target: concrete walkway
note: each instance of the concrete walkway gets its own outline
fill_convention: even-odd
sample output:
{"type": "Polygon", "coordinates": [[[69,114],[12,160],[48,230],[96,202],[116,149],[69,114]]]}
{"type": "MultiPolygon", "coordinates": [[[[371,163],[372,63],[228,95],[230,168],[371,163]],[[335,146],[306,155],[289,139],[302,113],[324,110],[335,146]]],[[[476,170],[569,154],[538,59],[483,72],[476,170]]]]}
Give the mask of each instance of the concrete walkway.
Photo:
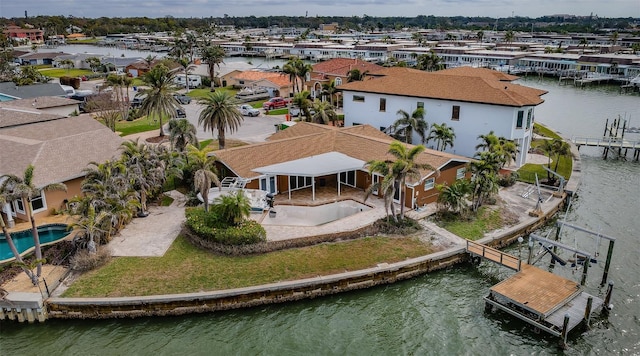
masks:
{"type": "Polygon", "coordinates": [[[134,218],[131,223],[109,242],[108,246],[111,250],[113,256],[163,256],[180,232],[183,223],[185,219],[185,211],[184,207],[185,199],[183,195],[176,191],[166,193],[175,199],[169,207],[155,206],[148,207],[149,215],[144,218],[134,218]]]}

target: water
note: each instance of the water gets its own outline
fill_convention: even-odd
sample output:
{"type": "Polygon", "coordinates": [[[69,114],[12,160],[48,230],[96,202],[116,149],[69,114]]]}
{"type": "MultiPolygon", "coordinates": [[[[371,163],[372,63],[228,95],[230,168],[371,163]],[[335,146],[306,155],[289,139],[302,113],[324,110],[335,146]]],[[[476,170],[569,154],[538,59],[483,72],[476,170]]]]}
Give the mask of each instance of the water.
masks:
{"type": "MultiPolygon", "coordinates": [[[[54,226],[38,227],[38,235],[40,239],[40,243],[43,245],[60,240],[71,233],[67,229],[67,225],[52,225],[54,226]]],[[[11,234],[12,239],[19,253],[22,253],[34,246],[31,230],[27,230],[11,234]]],[[[0,241],[0,261],[12,258],[14,257],[10,249],[6,240],[3,235],[0,241]]]]}
{"type": "MultiPolygon", "coordinates": [[[[307,301],[243,310],[177,317],[113,320],[48,321],[43,324],[26,325],[10,322],[1,323],[0,351],[7,355],[63,354],[74,355],[97,354],[113,355],[130,354],[192,354],[285,355],[304,354],[395,355],[399,354],[454,355],[513,355],[558,353],[557,339],[542,333],[536,335],[528,325],[504,314],[486,315],[482,298],[505,272],[484,262],[480,269],[459,267],[388,286],[307,301]]],[[[591,331],[570,338],[568,355],[640,354],[640,253],[638,212],[640,208],[640,164],[633,162],[603,161],[598,150],[583,150],[582,164],[583,183],[567,217],[568,221],[618,238],[610,276],[616,285],[613,296],[614,310],[608,319],[595,319],[591,331]]],[[[601,135],[605,118],[627,113],[634,120],[640,120],[639,99],[637,95],[619,95],[614,88],[577,89],[569,86],[559,88],[555,81],[540,81],[531,79],[525,84],[549,90],[545,104],[537,109],[536,119],[561,131],[565,135],[601,135]]],[[[600,295],[601,262],[591,267],[587,291],[600,295]]],[[[581,240],[579,248],[594,251],[594,245],[581,240]]],[[[557,269],[562,274],[578,278],[569,268],[557,269]]],[[[564,242],[573,246],[573,237],[565,235],[564,242]]],[[[518,253],[518,246],[512,246],[512,253],[518,253]]]]}

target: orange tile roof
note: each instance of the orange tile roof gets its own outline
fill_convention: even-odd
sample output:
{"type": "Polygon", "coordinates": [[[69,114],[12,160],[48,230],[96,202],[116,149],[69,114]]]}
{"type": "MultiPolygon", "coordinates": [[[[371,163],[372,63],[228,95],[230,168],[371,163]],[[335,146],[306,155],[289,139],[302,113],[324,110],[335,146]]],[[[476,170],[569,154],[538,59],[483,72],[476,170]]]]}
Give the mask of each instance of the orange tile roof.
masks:
{"type": "Polygon", "coordinates": [[[235,75],[233,79],[247,80],[258,81],[256,80],[268,79],[276,77],[285,77],[288,81],[288,76],[282,74],[277,72],[250,71],[244,71],[235,75]]]}
{"type": "MultiPolygon", "coordinates": [[[[257,178],[261,173],[254,172],[253,169],[330,152],[339,152],[362,161],[394,159],[388,154],[389,146],[393,139],[367,124],[345,128],[301,122],[292,126],[271,136],[268,142],[226,149],[214,152],[216,157],[238,176],[246,178],[257,178]]],[[[416,160],[421,163],[426,163],[436,168],[444,167],[449,161],[469,162],[467,158],[430,149],[426,149],[416,160]]],[[[425,171],[422,176],[426,176],[433,171],[425,171]]]]}
{"type": "Polygon", "coordinates": [[[322,62],[318,63],[313,66],[313,73],[345,77],[347,76],[350,70],[357,69],[361,72],[367,71],[371,73],[379,71],[385,67],[358,59],[340,58],[335,58],[322,62]]]}
{"type": "Polygon", "coordinates": [[[519,107],[533,105],[538,105],[545,101],[540,97],[548,92],[504,81],[510,81],[514,77],[500,73],[490,73],[488,69],[470,67],[462,69],[457,68],[435,72],[426,72],[409,68],[391,67],[380,71],[381,76],[373,79],[348,83],[338,87],[342,90],[355,91],[413,97],[439,99],[519,107]]]}

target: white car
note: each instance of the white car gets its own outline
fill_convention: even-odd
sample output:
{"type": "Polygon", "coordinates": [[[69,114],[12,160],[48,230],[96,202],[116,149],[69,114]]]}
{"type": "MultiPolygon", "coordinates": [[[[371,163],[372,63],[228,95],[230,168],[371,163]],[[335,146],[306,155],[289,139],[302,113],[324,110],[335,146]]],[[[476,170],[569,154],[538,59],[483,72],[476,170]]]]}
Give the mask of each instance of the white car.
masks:
{"type": "Polygon", "coordinates": [[[260,115],[260,111],[247,104],[244,104],[239,106],[239,110],[242,115],[245,116],[255,117],[260,115]]]}

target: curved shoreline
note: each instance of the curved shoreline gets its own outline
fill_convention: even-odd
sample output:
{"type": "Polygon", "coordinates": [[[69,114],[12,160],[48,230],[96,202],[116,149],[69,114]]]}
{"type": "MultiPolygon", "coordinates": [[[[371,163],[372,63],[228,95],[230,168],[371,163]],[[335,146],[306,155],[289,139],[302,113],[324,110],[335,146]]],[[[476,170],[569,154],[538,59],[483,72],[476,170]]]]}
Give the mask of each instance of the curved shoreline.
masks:
{"type": "MultiPolygon", "coordinates": [[[[86,319],[129,318],[148,316],[182,315],[193,313],[201,313],[266,305],[308,299],[392,283],[449,267],[467,261],[468,257],[462,239],[458,237],[460,241],[455,246],[439,252],[391,264],[381,263],[376,267],[319,277],[241,288],[204,292],[163,295],[109,298],[67,298],[53,297],[44,301],[43,311],[47,318],[64,319],[86,319]]],[[[490,232],[477,242],[498,248],[504,247],[516,241],[518,237],[525,235],[545,224],[564,204],[566,195],[576,191],[580,183],[580,157],[574,145],[569,141],[573,158],[573,170],[564,195],[542,204],[543,215],[539,217],[527,217],[521,222],[507,229],[490,232]]]]}

